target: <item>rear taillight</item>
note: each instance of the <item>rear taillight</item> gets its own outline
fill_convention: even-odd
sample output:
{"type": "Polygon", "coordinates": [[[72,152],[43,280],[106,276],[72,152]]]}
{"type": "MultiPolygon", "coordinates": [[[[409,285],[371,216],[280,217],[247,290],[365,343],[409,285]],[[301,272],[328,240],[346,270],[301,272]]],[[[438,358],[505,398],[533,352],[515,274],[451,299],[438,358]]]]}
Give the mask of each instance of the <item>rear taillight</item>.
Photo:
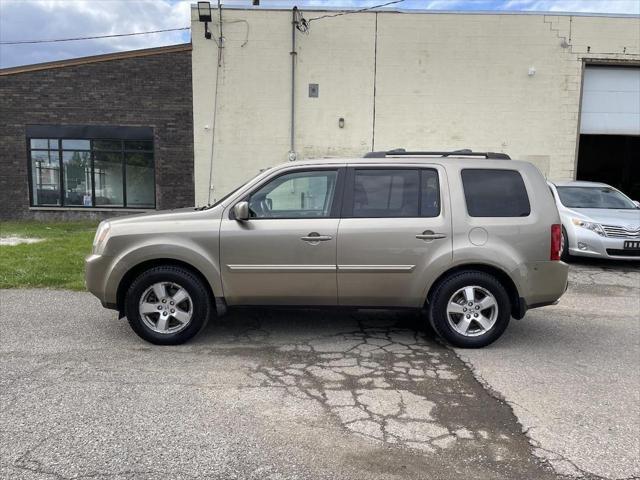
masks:
{"type": "Polygon", "coordinates": [[[558,261],[561,259],[562,247],[562,232],[560,224],[553,224],[551,227],[551,236],[550,259],[552,261],[558,261]]]}

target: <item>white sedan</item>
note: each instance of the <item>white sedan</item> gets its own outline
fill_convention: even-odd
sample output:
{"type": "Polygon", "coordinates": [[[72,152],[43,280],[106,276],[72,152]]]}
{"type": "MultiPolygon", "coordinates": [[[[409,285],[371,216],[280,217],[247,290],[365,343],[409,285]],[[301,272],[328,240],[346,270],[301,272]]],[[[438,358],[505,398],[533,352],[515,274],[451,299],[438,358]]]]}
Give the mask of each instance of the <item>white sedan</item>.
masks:
{"type": "Polygon", "coordinates": [[[609,185],[602,183],[582,181],[572,181],[568,182],[549,182],[550,189],[554,197],[561,217],[564,243],[562,258],[565,262],[572,256],[580,256],[627,260],[640,260],[640,203],[632,200],[620,191],[609,185]]]}

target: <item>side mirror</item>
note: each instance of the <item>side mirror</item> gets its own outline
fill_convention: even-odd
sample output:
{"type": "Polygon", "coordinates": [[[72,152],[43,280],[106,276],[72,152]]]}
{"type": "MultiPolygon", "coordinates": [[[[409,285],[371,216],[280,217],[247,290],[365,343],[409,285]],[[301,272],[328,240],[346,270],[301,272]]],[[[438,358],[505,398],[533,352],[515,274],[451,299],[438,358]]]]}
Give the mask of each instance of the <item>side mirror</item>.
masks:
{"type": "Polygon", "coordinates": [[[239,221],[246,221],[250,218],[249,209],[249,205],[247,201],[243,201],[238,203],[233,207],[233,211],[235,219],[239,221]]]}
{"type": "Polygon", "coordinates": [[[634,200],[633,203],[637,206],[635,207],[640,208],[640,201],[634,200]]]}

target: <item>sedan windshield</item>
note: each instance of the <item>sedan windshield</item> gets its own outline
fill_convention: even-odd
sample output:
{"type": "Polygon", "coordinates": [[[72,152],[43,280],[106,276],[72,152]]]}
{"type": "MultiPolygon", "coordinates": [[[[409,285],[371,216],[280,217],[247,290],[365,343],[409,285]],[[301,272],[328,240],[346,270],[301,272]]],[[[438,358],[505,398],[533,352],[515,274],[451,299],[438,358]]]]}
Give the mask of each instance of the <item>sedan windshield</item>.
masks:
{"type": "Polygon", "coordinates": [[[563,205],[570,208],[585,208],[608,209],[637,209],[636,205],[627,197],[618,191],[609,187],[566,187],[557,187],[558,194],[563,205]]]}

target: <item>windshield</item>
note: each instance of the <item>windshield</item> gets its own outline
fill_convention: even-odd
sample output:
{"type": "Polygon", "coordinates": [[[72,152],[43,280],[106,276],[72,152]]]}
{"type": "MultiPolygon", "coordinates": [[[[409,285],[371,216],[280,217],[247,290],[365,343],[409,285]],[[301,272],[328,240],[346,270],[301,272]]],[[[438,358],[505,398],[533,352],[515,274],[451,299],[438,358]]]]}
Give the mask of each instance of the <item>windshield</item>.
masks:
{"type": "Polygon", "coordinates": [[[206,205],[200,209],[209,209],[214,207],[222,203],[228,198],[234,194],[248,183],[269,169],[262,169],[258,173],[248,180],[237,187],[233,189],[222,197],[218,199],[212,204],[206,205]]]}
{"type": "Polygon", "coordinates": [[[557,187],[558,194],[563,205],[570,208],[620,209],[637,209],[636,205],[627,197],[620,192],[610,187],[557,187]]]}

